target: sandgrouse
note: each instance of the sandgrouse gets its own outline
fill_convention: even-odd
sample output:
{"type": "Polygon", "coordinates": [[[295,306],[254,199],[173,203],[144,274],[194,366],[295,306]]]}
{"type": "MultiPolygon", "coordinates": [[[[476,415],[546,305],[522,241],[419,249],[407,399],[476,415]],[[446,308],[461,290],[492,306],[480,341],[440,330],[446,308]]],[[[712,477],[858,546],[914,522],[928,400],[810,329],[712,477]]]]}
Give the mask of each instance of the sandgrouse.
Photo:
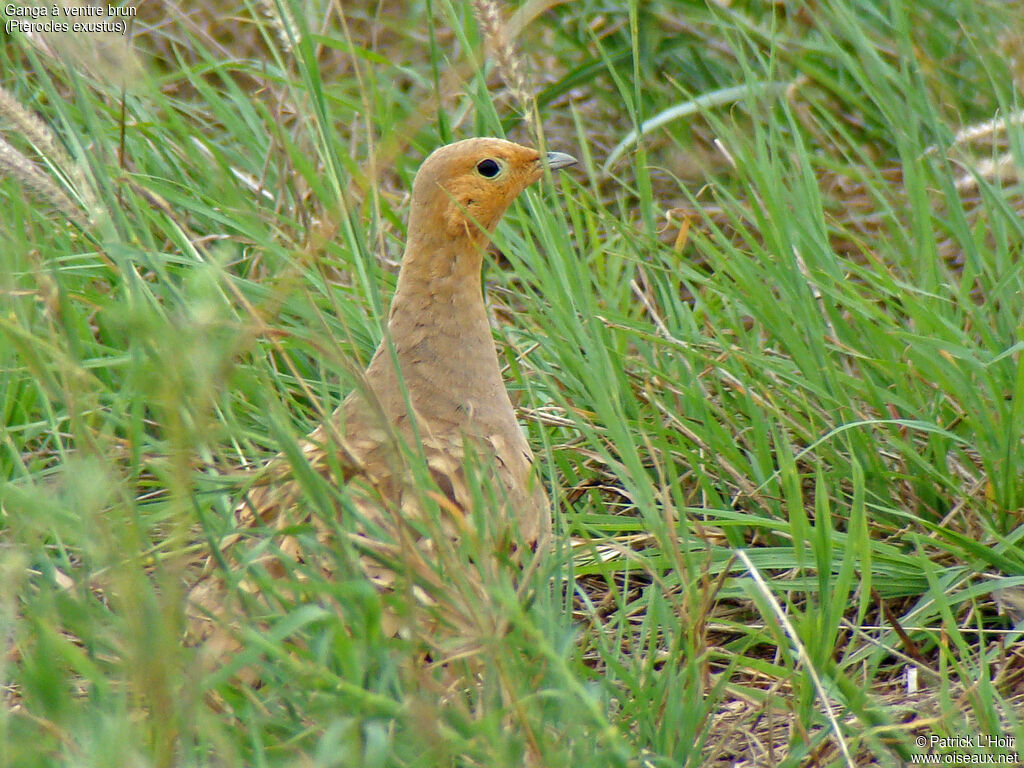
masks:
{"type": "MultiPolygon", "coordinates": [[[[535,548],[551,534],[550,504],[533,464],[533,457],[504,385],[482,293],[480,270],[489,235],[515,197],[542,176],[545,166],[553,171],[576,163],[572,156],[554,151],[546,154],[499,138],[475,138],[440,147],[424,161],[413,182],[407,240],[385,334],[360,383],[328,421],[311,433],[301,445],[303,456],[318,474],[348,486],[349,507],[363,519],[351,536],[362,551],[379,556],[360,558],[363,571],[382,588],[392,585],[394,570],[383,564],[405,559],[427,560],[436,549],[418,527],[413,548],[399,544],[410,540],[408,522],[422,522],[423,476],[410,470],[410,453],[420,453],[436,487],[432,497],[445,513],[441,536],[456,538],[479,512],[505,530],[511,547],[535,548]]],[[[230,552],[247,529],[272,531],[311,520],[327,538],[323,522],[303,511],[303,488],[292,476],[290,461],[280,455],[271,461],[235,511],[239,532],[223,543],[223,553],[230,552]]],[[[272,576],[283,571],[281,555],[299,560],[305,557],[295,536],[281,536],[273,553],[261,562],[272,576]]],[[[208,619],[213,613],[209,577],[194,588],[192,601],[208,619]]],[[[442,591],[434,569],[412,565],[413,570],[442,591]]]]}

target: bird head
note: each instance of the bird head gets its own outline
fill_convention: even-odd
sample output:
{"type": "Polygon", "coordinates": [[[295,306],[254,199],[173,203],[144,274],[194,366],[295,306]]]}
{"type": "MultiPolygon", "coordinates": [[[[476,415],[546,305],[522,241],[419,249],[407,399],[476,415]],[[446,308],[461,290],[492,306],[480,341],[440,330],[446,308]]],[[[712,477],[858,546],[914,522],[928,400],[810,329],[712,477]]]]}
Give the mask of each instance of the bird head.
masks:
{"type": "Polygon", "coordinates": [[[543,156],[535,150],[498,138],[475,138],[457,142],[437,149],[424,161],[414,180],[411,203],[410,230],[418,231],[420,227],[443,223],[446,235],[451,238],[472,237],[492,231],[513,200],[527,187],[541,177],[545,166],[553,170],[575,164],[577,160],[564,153],[550,152],[543,156]]]}

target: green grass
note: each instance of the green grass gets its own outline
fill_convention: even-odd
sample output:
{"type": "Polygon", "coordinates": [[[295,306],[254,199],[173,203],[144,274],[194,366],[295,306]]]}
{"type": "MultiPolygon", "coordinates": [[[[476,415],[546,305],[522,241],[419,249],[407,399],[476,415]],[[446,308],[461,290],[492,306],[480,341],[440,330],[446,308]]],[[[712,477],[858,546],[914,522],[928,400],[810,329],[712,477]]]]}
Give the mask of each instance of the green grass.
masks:
{"type": "MultiPolygon", "coordinates": [[[[227,667],[212,670],[184,640],[186,591],[211,543],[227,533],[249,468],[298,440],[342,400],[379,339],[401,249],[410,180],[427,152],[450,139],[499,134],[534,141],[489,63],[468,3],[287,4],[292,32],[254,5],[138,21],[135,64],[113,51],[113,67],[50,56],[16,33],[0,49],[0,84],[55,131],[74,169],[7,120],[1,135],[48,173],[81,208],[61,213],[9,173],[0,182],[0,592],[1,765],[631,766],[904,764],[929,737],[1002,736],[1016,745],[952,750],[961,762],[1022,752],[1020,633],[996,610],[993,589],[1024,586],[1024,290],[1021,120],[956,140],[958,130],[1019,111],[1024,74],[1011,55],[1024,30],[997,1],[702,4],[671,0],[611,5],[582,0],[549,8],[512,40],[533,70],[547,145],[580,156],[581,166],[525,194],[500,227],[485,281],[510,384],[555,500],[559,546],[529,578],[534,598],[522,605],[511,582],[493,582],[480,621],[503,615],[508,630],[480,639],[466,690],[442,691],[446,670],[425,668],[416,644],[382,631],[382,612],[410,610],[405,594],[380,595],[351,568],[351,551],[320,551],[350,576],[329,580],[301,566],[289,585],[265,579],[240,630],[245,647],[227,667]],[[233,676],[245,665],[263,682],[254,689],[233,676]],[[609,152],[633,131],[642,135],[608,164],[609,152]],[[920,692],[905,691],[907,669],[917,669],[920,692]]],[[[308,478],[310,505],[332,509],[335,490],[308,478]]]]}

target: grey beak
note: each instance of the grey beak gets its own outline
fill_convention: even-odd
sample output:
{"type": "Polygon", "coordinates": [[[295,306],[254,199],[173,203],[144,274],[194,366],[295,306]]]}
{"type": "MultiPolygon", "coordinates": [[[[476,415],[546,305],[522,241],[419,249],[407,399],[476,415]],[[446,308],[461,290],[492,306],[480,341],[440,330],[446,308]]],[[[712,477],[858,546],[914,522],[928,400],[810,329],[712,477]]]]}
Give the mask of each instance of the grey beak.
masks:
{"type": "Polygon", "coordinates": [[[565,153],[552,151],[546,153],[546,166],[553,171],[570,166],[575,165],[578,161],[572,156],[565,153]]]}

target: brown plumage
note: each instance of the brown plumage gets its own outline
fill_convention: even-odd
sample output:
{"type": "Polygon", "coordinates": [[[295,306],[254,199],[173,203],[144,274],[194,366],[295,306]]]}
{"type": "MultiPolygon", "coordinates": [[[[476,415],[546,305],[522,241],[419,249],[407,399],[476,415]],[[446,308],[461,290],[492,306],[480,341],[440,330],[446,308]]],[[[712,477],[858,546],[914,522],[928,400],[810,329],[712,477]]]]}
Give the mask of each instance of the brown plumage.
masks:
{"type": "MultiPolygon", "coordinates": [[[[420,580],[420,591],[429,602],[431,588],[445,590],[430,561],[440,543],[424,533],[424,490],[410,464],[410,452],[421,452],[437,490],[432,493],[443,514],[434,536],[451,540],[466,533],[473,513],[485,515],[506,545],[532,549],[545,542],[551,527],[549,502],[503,382],[481,290],[482,260],[488,237],[512,201],[548,168],[557,169],[577,162],[568,155],[552,152],[543,157],[536,151],[501,139],[481,138],[462,141],[437,149],[422,165],[413,183],[407,241],[385,335],[359,384],[327,422],[311,433],[301,446],[305,458],[316,472],[349,487],[349,497],[362,522],[351,536],[362,552],[362,570],[382,588],[392,586],[396,571],[387,564],[399,562],[420,580]],[[485,510],[475,509],[474,499],[484,499],[485,510]]],[[[235,512],[239,529],[254,528],[277,530],[311,518],[303,508],[303,490],[292,477],[288,460],[281,456],[272,460],[235,512]]],[[[204,637],[218,621],[222,580],[209,574],[192,592],[198,620],[192,631],[204,637]]],[[[280,537],[279,550],[286,558],[305,559],[295,537],[280,537]]],[[[286,571],[277,554],[262,559],[267,571],[276,576],[286,571]]],[[[222,547],[228,558],[241,535],[235,533],[222,547]]],[[[311,519],[324,539],[330,535],[318,518],[311,519]]]]}

